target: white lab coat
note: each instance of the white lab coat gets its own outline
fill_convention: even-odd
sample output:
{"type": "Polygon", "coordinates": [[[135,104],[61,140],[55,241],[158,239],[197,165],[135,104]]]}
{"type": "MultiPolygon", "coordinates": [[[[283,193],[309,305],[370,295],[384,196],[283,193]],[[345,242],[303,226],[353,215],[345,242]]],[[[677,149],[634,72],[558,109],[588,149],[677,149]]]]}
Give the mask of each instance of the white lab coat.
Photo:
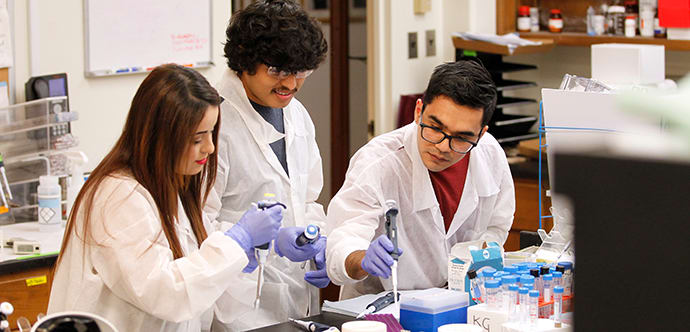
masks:
{"type": "MultiPolygon", "coordinates": [[[[119,331],[193,331],[208,330],[216,303],[236,303],[236,307],[225,307],[215,313],[218,318],[229,321],[251,309],[251,293],[239,277],[248,260],[243,250],[234,240],[220,232],[211,232],[210,222],[203,218],[209,236],[199,247],[180,201],[176,231],[184,254],[182,258],[174,259],[167,240],[162,230],[157,207],[149,192],[129,175],[117,174],[106,178],[97,190],[94,200],[90,230],[89,245],[84,245],[83,236],[77,237],[73,232],[56,272],[51,292],[48,313],[67,311],[82,311],[95,313],[110,321],[119,331]]],[[[80,212],[75,226],[81,236],[82,216],[80,212]]]]}
{"type": "MultiPolygon", "coordinates": [[[[252,204],[264,198],[265,193],[276,194],[276,199],[286,204],[287,208],[283,213],[282,226],[305,226],[309,223],[324,227],[326,217],[322,206],[316,202],[323,185],[322,165],[319,150],[315,140],[315,130],[312,120],[303,105],[294,98],[283,110],[285,134],[281,134],[252,107],[240,80],[234,71],[227,69],[217,89],[224,100],[220,107],[221,113],[221,123],[218,147],[218,167],[215,188],[222,202],[208,202],[205,208],[211,218],[221,222],[224,229],[235,223],[252,204]],[[285,137],[287,162],[289,178],[269,144],[285,137]]],[[[267,262],[261,298],[262,311],[243,318],[230,325],[233,330],[248,329],[285,321],[290,317],[304,317],[311,305],[310,313],[318,312],[318,289],[304,281],[305,269],[301,268],[301,263],[290,262],[286,257],[280,257],[271,249],[267,262]]],[[[254,290],[259,269],[245,276],[254,282],[254,290]]]]}
{"type": "Polygon", "coordinates": [[[512,223],[515,206],[514,185],[504,152],[494,138],[487,132],[481,139],[477,147],[471,151],[467,177],[459,206],[447,233],[444,226],[444,222],[427,169],[422,162],[417,145],[418,125],[414,123],[375,138],[357,152],[351,160],[344,185],[331,201],[328,210],[328,231],[327,257],[328,275],[335,284],[344,285],[341,291],[341,299],[349,298],[366,293],[375,293],[392,288],[390,280],[370,276],[361,281],[350,278],[345,269],[345,258],[355,250],[366,250],[373,239],[385,233],[384,222],[380,217],[385,211],[385,201],[391,199],[397,201],[400,211],[397,219],[398,233],[398,245],[405,251],[399,259],[399,290],[441,287],[447,282],[447,260],[451,247],[456,243],[480,239],[504,243],[512,223]]]}

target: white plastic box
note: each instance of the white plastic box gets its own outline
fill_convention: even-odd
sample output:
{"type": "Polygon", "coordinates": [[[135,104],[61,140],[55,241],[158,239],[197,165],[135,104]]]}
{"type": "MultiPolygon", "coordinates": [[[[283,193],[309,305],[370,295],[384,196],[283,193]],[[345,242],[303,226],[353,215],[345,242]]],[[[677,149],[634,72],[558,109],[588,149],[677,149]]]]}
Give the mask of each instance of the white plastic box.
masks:
{"type": "Polygon", "coordinates": [[[591,77],[608,84],[617,85],[640,84],[656,84],[665,80],[665,49],[663,45],[621,44],[597,44],[591,46],[591,77]]]}
{"type": "Polygon", "coordinates": [[[489,309],[486,304],[482,303],[482,304],[475,305],[468,308],[467,315],[467,320],[468,324],[476,325],[482,327],[485,332],[501,332],[503,324],[509,321],[509,312],[496,309],[489,309]]]}

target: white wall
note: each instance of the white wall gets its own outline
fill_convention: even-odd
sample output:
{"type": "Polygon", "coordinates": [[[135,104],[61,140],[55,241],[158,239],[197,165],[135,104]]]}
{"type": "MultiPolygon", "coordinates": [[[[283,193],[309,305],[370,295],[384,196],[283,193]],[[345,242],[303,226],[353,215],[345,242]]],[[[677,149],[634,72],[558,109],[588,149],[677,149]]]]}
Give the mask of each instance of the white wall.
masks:
{"type": "MultiPolygon", "coordinates": [[[[40,19],[35,21],[38,28],[36,36],[39,43],[38,52],[34,51],[37,74],[67,73],[70,104],[72,110],[79,112],[79,120],[72,124],[73,132],[80,140],[79,149],[85,152],[90,159],[85,169],[92,170],[109,150],[120,135],[131,101],[139,85],[144,78],[144,74],[95,78],[84,78],[83,0],[19,0],[14,2],[15,72],[16,102],[24,102],[24,84],[32,74],[30,59],[31,51],[30,47],[28,2],[34,3],[37,15],[40,19]]],[[[222,51],[226,26],[231,13],[229,0],[212,0],[213,24],[213,59],[215,67],[199,70],[213,85],[216,81],[226,67],[222,51]]]]}

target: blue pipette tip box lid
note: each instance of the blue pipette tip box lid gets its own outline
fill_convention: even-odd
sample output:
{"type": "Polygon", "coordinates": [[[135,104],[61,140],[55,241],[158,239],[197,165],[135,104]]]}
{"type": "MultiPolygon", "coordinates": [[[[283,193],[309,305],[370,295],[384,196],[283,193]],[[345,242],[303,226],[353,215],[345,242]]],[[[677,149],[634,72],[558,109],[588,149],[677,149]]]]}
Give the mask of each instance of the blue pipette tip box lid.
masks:
{"type": "Polygon", "coordinates": [[[434,330],[439,326],[450,323],[465,323],[467,320],[467,308],[469,305],[469,293],[437,288],[432,288],[412,295],[405,295],[401,296],[400,307],[400,322],[405,329],[413,331],[430,330],[434,330]]]}

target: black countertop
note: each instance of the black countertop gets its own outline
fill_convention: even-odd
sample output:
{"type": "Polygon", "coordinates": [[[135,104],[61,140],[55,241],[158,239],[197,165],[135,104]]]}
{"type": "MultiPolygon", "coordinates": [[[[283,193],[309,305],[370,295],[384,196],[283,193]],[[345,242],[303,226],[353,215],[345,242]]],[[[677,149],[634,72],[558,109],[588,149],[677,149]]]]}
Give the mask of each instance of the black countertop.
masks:
{"type": "MultiPolygon", "coordinates": [[[[299,319],[305,321],[310,321],[327,324],[341,329],[342,323],[357,320],[353,317],[334,313],[326,312],[321,313],[321,314],[299,319]]],[[[283,323],[277,324],[257,329],[250,330],[248,331],[261,332],[302,332],[306,331],[292,322],[285,322],[283,323]]]]}
{"type": "Polygon", "coordinates": [[[49,255],[39,256],[23,259],[13,259],[0,262],[0,275],[16,273],[21,272],[28,270],[40,268],[50,267],[54,265],[57,259],[58,255],[56,254],[49,255]]]}

